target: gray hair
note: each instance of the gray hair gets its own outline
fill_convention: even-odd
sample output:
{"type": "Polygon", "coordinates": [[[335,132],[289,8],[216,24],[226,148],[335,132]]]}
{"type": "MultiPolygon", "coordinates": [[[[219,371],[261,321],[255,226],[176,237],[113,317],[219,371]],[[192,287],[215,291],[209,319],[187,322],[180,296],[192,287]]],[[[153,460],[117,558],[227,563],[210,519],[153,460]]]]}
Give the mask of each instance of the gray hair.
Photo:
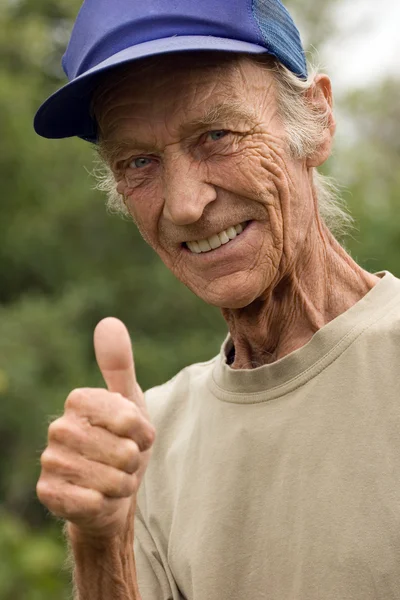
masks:
{"type": "MultiPolygon", "coordinates": [[[[307,80],[302,80],[277,61],[269,56],[265,57],[251,57],[252,60],[273,74],[276,82],[278,109],[287,134],[288,145],[294,158],[303,159],[312,155],[318,146],[323,132],[327,125],[328,114],[319,112],[313,108],[308,100],[307,93],[311,88],[318,73],[317,68],[310,66],[307,80]]],[[[312,168],[313,184],[321,217],[332,234],[341,238],[351,227],[353,220],[346,207],[344,201],[339,194],[337,185],[333,179],[319,172],[316,168],[312,168]]],[[[96,180],[96,188],[107,194],[107,207],[110,212],[119,214],[128,217],[129,213],[124,203],[123,198],[116,190],[116,184],[112,169],[101,155],[101,145],[99,155],[93,174],[96,180]]]]}

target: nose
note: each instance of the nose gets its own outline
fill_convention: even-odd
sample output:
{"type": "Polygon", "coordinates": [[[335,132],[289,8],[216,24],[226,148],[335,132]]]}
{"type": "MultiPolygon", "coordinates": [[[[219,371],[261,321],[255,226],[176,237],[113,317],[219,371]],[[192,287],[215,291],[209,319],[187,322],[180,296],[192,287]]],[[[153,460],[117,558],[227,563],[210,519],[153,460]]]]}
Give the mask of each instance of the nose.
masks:
{"type": "Polygon", "coordinates": [[[198,221],[201,217],[206,206],[217,198],[216,188],[205,180],[205,166],[190,156],[173,154],[175,155],[166,158],[164,165],[163,187],[164,189],[164,204],[163,213],[164,217],[172,222],[176,225],[189,225],[198,221]]]}

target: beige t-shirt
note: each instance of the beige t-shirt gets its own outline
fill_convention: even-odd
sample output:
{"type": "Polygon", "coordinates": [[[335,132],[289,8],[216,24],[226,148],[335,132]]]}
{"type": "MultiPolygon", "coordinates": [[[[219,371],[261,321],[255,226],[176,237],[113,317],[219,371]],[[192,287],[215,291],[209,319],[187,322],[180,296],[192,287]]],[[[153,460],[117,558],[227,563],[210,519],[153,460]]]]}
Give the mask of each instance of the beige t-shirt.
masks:
{"type": "Polygon", "coordinates": [[[400,600],[400,281],[388,272],[364,298],[314,335],[307,345],[275,363],[251,370],[232,370],[226,362],[229,340],[218,358],[183,369],[172,381],[147,392],[147,401],[157,432],[154,452],[139,495],[139,509],[136,521],[136,555],[139,584],[143,600],[386,600],[400,600]]]}

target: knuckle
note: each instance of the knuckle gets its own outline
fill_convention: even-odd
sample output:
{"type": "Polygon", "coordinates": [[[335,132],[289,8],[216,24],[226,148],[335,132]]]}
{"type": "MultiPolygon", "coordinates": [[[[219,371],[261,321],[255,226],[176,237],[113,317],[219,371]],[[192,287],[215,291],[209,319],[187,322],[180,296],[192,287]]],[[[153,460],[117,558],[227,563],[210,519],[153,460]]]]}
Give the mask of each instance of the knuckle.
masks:
{"type": "Polygon", "coordinates": [[[140,451],[138,445],[132,440],[126,440],[122,454],[121,467],[129,473],[133,473],[138,469],[140,462],[140,451]]]}
{"type": "Polygon", "coordinates": [[[37,483],[36,488],[36,492],[37,496],[42,503],[46,505],[48,504],[52,497],[52,492],[51,488],[48,483],[44,478],[40,478],[37,483]]]}
{"type": "Polygon", "coordinates": [[[47,471],[53,469],[56,463],[56,460],[53,451],[48,447],[47,447],[42,454],[40,459],[41,465],[43,470],[47,471]]]}
{"type": "Polygon", "coordinates": [[[40,459],[42,470],[46,473],[57,474],[62,479],[73,476],[77,470],[79,470],[75,460],[67,454],[62,453],[48,446],[42,454],[40,459]]]}
{"type": "Polygon", "coordinates": [[[132,476],[120,471],[119,471],[114,481],[110,483],[109,495],[119,497],[129,497],[135,492],[134,481],[132,476]]]}
{"type": "Polygon", "coordinates": [[[145,451],[149,449],[153,445],[155,437],[155,431],[152,425],[146,420],[140,417],[137,422],[132,437],[137,443],[141,451],[145,451]]]}
{"type": "Polygon", "coordinates": [[[48,432],[48,437],[49,441],[61,442],[65,441],[68,437],[70,433],[70,428],[64,417],[60,417],[54,421],[49,425],[48,432]]]}
{"type": "Polygon", "coordinates": [[[135,493],[136,489],[135,482],[136,482],[136,478],[131,476],[124,473],[121,475],[123,475],[121,479],[121,496],[124,497],[129,497],[133,495],[135,493]]]}
{"type": "Polygon", "coordinates": [[[87,397],[88,393],[87,388],[76,388],[70,392],[65,402],[65,410],[75,410],[79,408],[81,404],[83,399],[87,397]]]}
{"type": "Polygon", "coordinates": [[[104,509],[104,498],[101,493],[92,490],[90,494],[84,497],[70,486],[64,487],[60,482],[54,481],[41,477],[37,483],[36,488],[36,492],[39,500],[43,504],[56,516],[68,520],[92,518],[98,516],[104,509]]]}
{"type": "Polygon", "coordinates": [[[65,501],[65,495],[58,485],[49,482],[42,478],[37,482],[36,490],[37,496],[40,502],[45,506],[55,515],[61,517],[65,517],[66,514],[64,509],[65,501]]]}
{"type": "Polygon", "coordinates": [[[147,425],[144,431],[144,442],[145,450],[149,449],[154,443],[156,435],[156,432],[154,426],[149,423],[147,423],[147,425]]]}

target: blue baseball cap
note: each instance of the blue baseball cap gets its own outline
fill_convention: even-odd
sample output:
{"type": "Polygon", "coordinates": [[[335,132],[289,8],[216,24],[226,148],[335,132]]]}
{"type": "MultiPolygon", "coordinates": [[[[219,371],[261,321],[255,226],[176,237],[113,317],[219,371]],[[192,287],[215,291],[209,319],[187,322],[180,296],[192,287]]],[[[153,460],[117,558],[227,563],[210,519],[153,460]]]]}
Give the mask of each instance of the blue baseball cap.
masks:
{"type": "Polygon", "coordinates": [[[215,51],[256,54],[269,53],[300,78],[307,78],[307,66],[299,33],[290,15],[280,0],[85,0],[77,17],[62,64],[69,82],[46,100],[35,115],[34,128],[39,135],[49,138],[60,138],[76,136],[95,143],[97,139],[97,125],[91,113],[92,95],[98,84],[100,76],[118,66],[151,56],[188,51],[215,51]]]}

